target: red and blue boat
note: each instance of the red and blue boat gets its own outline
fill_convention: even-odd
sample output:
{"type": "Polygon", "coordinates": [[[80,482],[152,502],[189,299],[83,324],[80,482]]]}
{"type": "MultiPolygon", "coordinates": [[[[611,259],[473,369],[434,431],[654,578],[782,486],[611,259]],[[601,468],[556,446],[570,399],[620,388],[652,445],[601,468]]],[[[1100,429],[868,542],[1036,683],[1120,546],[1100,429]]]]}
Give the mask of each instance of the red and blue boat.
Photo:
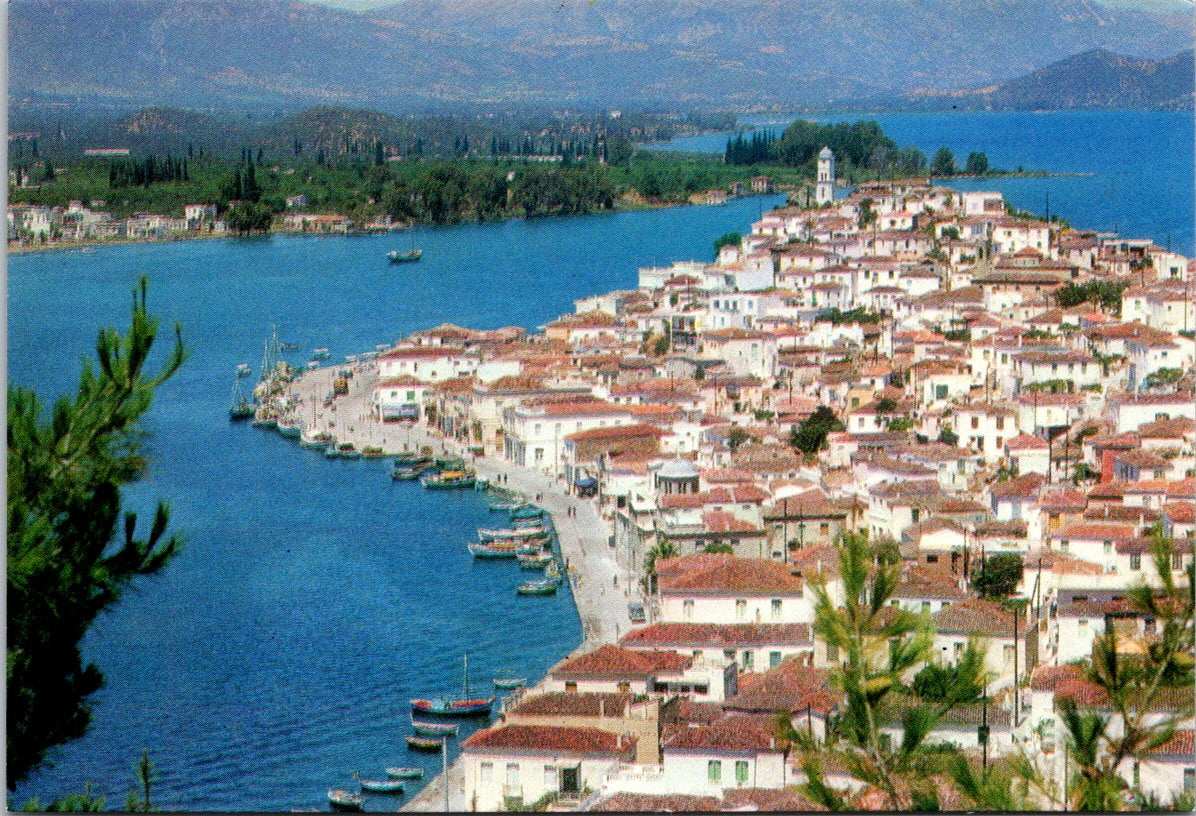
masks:
{"type": "Polygon", "coordinates": [[[488,715],[495,701],[495,696],[483,697],[472,697],[469,683],[468,666],[468,656],[464,655],[464,679],[461,697],[420,698],[411,700],[412,712],[445,716],[465,716],[488,715]]]}

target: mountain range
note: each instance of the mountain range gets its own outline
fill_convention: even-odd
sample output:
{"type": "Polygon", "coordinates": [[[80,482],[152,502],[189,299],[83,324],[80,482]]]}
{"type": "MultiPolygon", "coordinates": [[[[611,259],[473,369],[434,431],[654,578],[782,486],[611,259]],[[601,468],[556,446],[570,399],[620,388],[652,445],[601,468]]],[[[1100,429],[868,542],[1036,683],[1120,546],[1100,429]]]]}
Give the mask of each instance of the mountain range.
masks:
{"type": "MultiPolygon", "coordinates": [[[[293,0],[12,0],[9,7],[9,105],[69,104],[126,108],[153,104],[218,109],[294,108],[316,104],[362,106],[390,112],[423,113],[492,106],[678,108],[715,107],[755,110],[841,104],[889,95],[926,100],[965,87],[999,105],[1009,81],[1083,50],[1104,49],[1127,55],[1119,68],[1192,46],[1192,7],[1163,6],[1150,10],[1083,0],[457,0],[407,0],[361,13],[293,0]]],[[[1075,98],[1099,105],[1100,95],[1077,93],[1075,98]]]]}

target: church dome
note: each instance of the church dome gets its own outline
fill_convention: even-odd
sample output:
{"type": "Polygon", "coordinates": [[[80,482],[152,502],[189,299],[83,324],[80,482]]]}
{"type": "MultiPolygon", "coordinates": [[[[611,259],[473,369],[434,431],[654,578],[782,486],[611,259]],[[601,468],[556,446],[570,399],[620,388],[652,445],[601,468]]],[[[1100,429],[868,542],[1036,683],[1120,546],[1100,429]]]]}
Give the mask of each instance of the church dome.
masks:
{"type": "Polygon", "coordinates": [[[818,155],[818,159],[828,159],[833,158],[833,154],[829,147],[824,146],[818,155]]]}
{"type": "Polygon", "coordinates": [[[699,477],[699,471],[695,465],[687,460],[678,457],[664,463],[660,468],[657,473],[659,477],[671,479],[690,479],[699,477]]]}

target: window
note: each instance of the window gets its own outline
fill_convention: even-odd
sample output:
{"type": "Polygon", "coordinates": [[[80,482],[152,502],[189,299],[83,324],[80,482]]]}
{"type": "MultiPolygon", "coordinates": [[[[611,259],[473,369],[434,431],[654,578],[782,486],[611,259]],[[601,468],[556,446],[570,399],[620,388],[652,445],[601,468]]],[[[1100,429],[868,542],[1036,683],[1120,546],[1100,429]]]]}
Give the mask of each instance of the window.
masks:
{"type": "Polygon", "coordinates": [[[938,554],[927,554],[926,557],[926,561],[928,564],[933,563],[938,563],[938,554]]]}
{"type": "Polygon", "coordinates": [[[954,658],[958,661],[962,656],[965,648],[964,643],[960,642],[956,642],[954,645],[954,658]]]}
{"type": "Polygon", "coordinates": [[[947,398],[948,390],[948,386],[945,384],[937,384],[934,389],[935,393],[935,399],[943,400],[947,398]]]}
{"type": "Polygon", "coordinates": [[[777,651],[769,651],[769,667],[770,669],[778,667],[780,664],[782,659],[781,652],[777,651]]]}
{"type": "Polygon", "coordinates": [[[1086,631],[1088,626],[1088,619],[1079,619],[1078,624],[1079,630],[1086,631]]]}
{"type": "Polygon", "coordinates": [[[567,681],[565,684],[565,692],[577,692],[577,683],[574,681],[567,681]]]}
{"type": "Polygon", "coordinates": [[[617,685],[618,693],[626,694],[630,692],[630,683],[627,681],[620,681],[617,685]]]}
{"type": "Polygon", "coordinates": [[[996,430],[1000,431],[1004,430],[1004,416],[999,416],[996,420],[996,430]]]}
{"type": "Polygon", "coordinates": [[[1012,666],[1015,656],[1015,647],[1012,645],[1005,645],[1003,648],[1003,657],[1006,668],[1012,666]]]}
{"type": "Polygon", "coordinates": [[[780,619],[782,615],[782,601],[779,599],[771,599],[771,617],[775,620],[780,619]]]}
{"type": "Polygon", "coordinates": [[[975,416],[971,416],[971,429],[979,429],[979,417],[975,416]]]}
{"type": "Polygon", "coordinates": [[[1069,551],[1069,540],[1061,540],[1061,550],[1065,552],[1069,551]]]}
{"type": "Polygon", "coordinates": [[[735,764],[735,775],[736,783],[742,786],[748,782],[749,774],[749,763],[745,760],[737,760],[735,764]]]}
{"type": "Polygon", "coordinates": [[[1137,553],[1130,554],[1130,569],[1136,571],[1141,569],[1141,555],[1137,553]]]}
{"type": "Polygon", "coordinates": [[[1103,542],[1103,553],[1106,555],[1110,555],[1112,552],[1112,543],[1107,540],[1103,542]]]}
{"type": "Polygon", "coordinates": [[[742,654],[743,662],[742,661],[743,669],[746,671],[750,670],[754,668],[754,653],[749,650],[744,650],[742,654]]]}
{"type": "Polygon", "coordinates": [[[694,600],[683,600],[683,620],[692,620],[694,612],[694,600]]]}
{"type": "Polygon", "coordinates": [[[824,535],[824,536],[829,534],[829,523],[820,523],[820,534],[824,535]]]}
{"type": "Polygon", "coordinates": [[[508,763],[506,766],[506,784],[512,786],[517,786],[519,783],[519,767],[518,763],[508,763]]]}
{"type": "Polygon", "coordinates": [[[1184,792],[1189,794],[1196,793],[1196,768],[1185,768],[1183,772],[1183,788],[1184,792]]]}
{"type": "Polygon", "coordinates": [[[716,784],[721,783],[721,761],[717,760],[708,760],[708,782],[716,784]]]}
{"type": "Polygon", "coordinates": [[[493,763],[489,762],[482,762],[480,765],[480,783],[484,785],[492,784],[493,780],[493,763]]]}
{"type": "Polygon", "coordinates": [[[746,599],[737,599],[735,602],[735,614],[736,620],[744,620],[746,617],[746,599]]]}
{"type": "Polygon", "coordinates": [[[1172,553],[1172,570],[1180,570],[1183,568],[1182,559],[1182,554],[1178,553],[1172,553]]]}
{"type": "Polygon", "coordinates": [[[921,612],[931,612],[931,601],[921,601],[921,612]]]}
{"type": "Polygon", "coordinates": [[[735,660],[736,654],[734,649],[727,649],[729,650],[724,650],[723,654],[725,659],[730,662],[734,662],[735,660]]]}

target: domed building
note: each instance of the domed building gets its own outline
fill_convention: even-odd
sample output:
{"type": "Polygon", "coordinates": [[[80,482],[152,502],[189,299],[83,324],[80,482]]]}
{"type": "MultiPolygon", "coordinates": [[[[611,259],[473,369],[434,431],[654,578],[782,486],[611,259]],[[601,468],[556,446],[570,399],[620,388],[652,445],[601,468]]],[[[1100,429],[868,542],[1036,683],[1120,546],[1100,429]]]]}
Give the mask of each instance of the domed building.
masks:
{"type": "Polygon", "coordinates": [[[652,484],[658,495],[677,495],[695,493],[699,492],[699,470],[693,463],[681,457],[677,457],[657,465],[648,467],[652,473],[652,484]]]}

